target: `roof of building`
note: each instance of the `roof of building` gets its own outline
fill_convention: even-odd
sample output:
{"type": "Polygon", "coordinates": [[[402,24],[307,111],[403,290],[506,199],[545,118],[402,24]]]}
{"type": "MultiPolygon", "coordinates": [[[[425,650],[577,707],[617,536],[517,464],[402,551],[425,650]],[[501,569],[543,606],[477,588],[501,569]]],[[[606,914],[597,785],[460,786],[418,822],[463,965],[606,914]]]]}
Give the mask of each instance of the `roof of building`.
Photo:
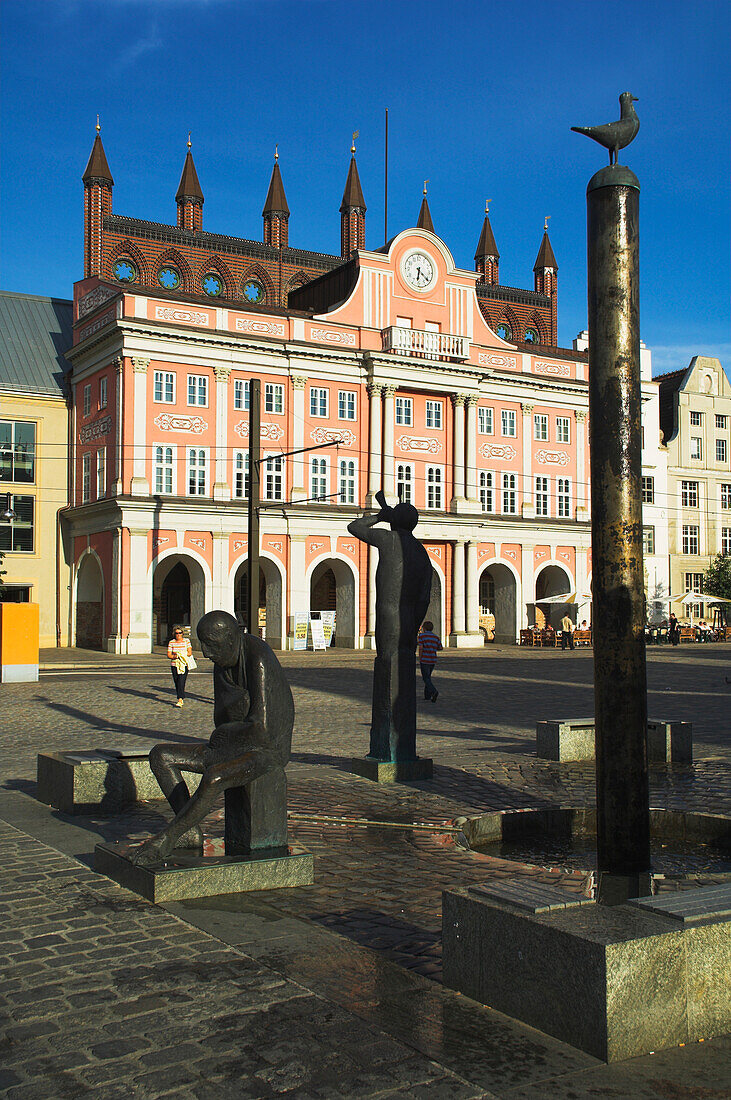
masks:
{"type": "Polygon", "coordinates": [[[548,235],[548,231],[544,231],[542,240],[533,270],[540,270],[546,268],[550,268],[557,270],[558,266],[548,235]]]}
{"type": "Polygon", "coordinates": [[[434,227],[426,195],[424,195],[421,205],[417,223],[417,227],[428,231],[434,234],[434,227]]]}
{"type": "Polygon", "coordinates": [[[94,179],[101,179],[107,181],[113,185],[113,179],[108,165],[103,146],[99,133],[97,133],[94,142],[87,166],[82,178],[85,183],[94,179]]]}
{"type": "Polygon", "coordinates": [[[282,213],[289,214],[289,209],[286,198],[278,162],[275,162],[263,211],[263,215],[270,213],[282,213]]]}
{"type": "Polygon", "coordinates": [[[63,356],[72,344],[72,302],[62,299],[0,291],[0,389],[64,396],[65,390],[65,377],[71,370],[71,365],[63,356]]]}
{"type": "Polygon", "coordinates": [[[475,260],[485,257],[492,257],[499,259],[499,254],[490,222],[489,217],[486,212],[480,237],[475,255],[475,260]]]}
{"type": "Polygon", "coordinates": [[[356,208],[365,211],[366,206],[361,186],[355,158],[355,155],[352,155],[340,210],[341,213],[347,210],[356,208]]]}
{"type": "Polygon", "coordinates": [[[193,160],[192,154],[189,149],[186,156],[179,186],[176,196],[176,201],[179,202],[189,199],[197,200],[203,203],[204,199],[193,160]]]}

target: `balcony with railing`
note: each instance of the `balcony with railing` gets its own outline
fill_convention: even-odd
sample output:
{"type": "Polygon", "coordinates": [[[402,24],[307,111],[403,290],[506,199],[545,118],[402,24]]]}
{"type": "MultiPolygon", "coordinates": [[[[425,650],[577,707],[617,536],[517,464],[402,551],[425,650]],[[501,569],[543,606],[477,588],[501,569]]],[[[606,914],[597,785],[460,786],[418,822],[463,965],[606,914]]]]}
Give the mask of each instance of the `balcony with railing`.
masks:
{"type": "Polygon", "coordinates": [[[383,351],[391,351],[423,359],[457,361],[466,361],[470,356],[470,342],[468,338],[445,333],[393,326],[382,330],[383,351]]]}

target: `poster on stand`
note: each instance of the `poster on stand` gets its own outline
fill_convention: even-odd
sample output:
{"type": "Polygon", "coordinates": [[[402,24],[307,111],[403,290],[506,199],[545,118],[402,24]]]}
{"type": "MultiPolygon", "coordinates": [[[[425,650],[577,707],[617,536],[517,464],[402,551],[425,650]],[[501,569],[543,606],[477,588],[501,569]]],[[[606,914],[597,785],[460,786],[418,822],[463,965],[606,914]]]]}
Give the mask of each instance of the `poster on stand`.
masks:
{"type": "Polygon", "coordinates": [[[322,620],[318,617],[317,619],[310,617],[310,633],[313,651],[320,649],[325,650],[327,646],[325,639],[322,620]]]}
{"type": "Polygon", "coordinates": [[[326,646],[330,647],[335,630],[336,611],[320,611],[320,617],[323,627],[323,632],[326,646]]]}
{"type": "Polygon", "coordinates": [[[305,612],[294,612],[294,633],[293,650],[307,650],[309,614],[305,612]]]}

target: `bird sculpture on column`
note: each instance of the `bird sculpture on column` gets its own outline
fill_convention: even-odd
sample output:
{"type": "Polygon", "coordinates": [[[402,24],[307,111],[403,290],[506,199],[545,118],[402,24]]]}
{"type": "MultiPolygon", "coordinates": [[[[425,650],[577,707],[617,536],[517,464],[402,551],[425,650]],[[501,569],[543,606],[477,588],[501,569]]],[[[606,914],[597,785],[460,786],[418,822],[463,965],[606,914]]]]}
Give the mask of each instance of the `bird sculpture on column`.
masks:
{"type": "Polygon", "coordinates": [[[570,127],[573,131],[583,134],[591,138],[609,150],[609,165],[618,163],[618,151],[631,143],[639,131],[640,123],[633,104],[638,99],[628,92],[624,92],[619,96],[620,110],[620,119],[614,122],[601,125],[587,127],[570,127]]]}

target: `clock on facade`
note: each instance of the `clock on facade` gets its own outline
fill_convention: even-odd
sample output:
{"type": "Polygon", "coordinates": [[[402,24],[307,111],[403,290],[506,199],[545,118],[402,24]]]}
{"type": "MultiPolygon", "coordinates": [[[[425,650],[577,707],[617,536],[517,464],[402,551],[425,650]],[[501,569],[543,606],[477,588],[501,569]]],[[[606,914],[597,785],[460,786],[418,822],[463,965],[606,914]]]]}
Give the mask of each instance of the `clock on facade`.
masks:
{"type": "Polygon", "coordinates": [[[436,273],[434,262],[425,254],[419,251],[409,252],[402,262],[402,272],[406,281],[413,289],[421,291],[429,289],[435,281],[436,273]]]}

